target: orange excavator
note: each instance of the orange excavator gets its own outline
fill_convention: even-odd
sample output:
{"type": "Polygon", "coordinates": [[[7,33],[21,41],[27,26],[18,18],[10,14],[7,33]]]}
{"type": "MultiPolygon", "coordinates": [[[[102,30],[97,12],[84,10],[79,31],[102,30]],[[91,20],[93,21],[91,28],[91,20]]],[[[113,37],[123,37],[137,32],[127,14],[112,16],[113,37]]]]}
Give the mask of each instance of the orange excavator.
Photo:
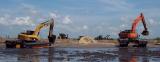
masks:
{"type": "Polygon", "coordinates": [[[147,41],[145,40],[140,40],[139,37],[138,32],[137,34],[136,29],[139,22],[140,24],[140,21],[142,21],[144,28],[143,32],[141,33],[144,37],[145,36],[149,35],[149,32],[147,28],[143,13],[141,13],[140,16],[137,17],[132,24],[132,26],[131,30],[126,30],[122,31],[119,33],[119,37],[118,42],[119,40],[119,46],[122,47],[127,47],[130,42],[134,43],[134,46],[141,47],[146,47],[147,43],[147,41]]]}

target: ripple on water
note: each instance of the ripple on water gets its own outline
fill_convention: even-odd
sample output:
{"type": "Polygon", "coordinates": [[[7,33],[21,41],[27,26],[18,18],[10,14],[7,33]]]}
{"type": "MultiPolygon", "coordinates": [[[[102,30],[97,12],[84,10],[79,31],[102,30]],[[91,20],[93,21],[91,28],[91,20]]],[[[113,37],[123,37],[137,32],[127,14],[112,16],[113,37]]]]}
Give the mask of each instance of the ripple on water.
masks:
{"type": "Polygon", "coordinates": [[[33,49],[1,49],[0,52],[0,62],[22,62],[26,61],[33,62],[33,61],[42,62],[52,61],[61,62],[67,61],[72,62],[78,61],[79,62],[85,61],[96,62],[107,62],[105,61],[112,62],[117,62],[132,61],[134,59],[139,62],[154,62],[158,62],[159,59],[160,61],[160,48],[118,48],[114,47],[116,48],[51,48],[33,49]]]}

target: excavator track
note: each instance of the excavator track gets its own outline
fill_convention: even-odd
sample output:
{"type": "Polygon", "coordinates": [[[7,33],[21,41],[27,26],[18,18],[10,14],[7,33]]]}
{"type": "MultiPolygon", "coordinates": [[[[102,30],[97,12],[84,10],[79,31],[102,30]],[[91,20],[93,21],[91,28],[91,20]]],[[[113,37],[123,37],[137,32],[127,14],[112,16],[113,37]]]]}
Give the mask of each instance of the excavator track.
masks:
{"type": "Polygon", "coordinates": [[[131,44],[134,44],[131,46],[136,47],[147,47],[147,45],[148,41],[146,40],[139,40],[131,41],[127,39],[118,39],[119,45],[119,47],[128,47],[130,43],[131,44]]]}
{"type": "Polygon", "coordinates": [[[34,42],[30,41],[18,40],[6,40],[6,48],[32,48],[37,47],[50,46],[48,44],[50,43],[44,42],[40,42],[32,41],[34,42]]]}
{"type": "Polygon", "coordinates": [[[125,39],[118,39],[119,43],[119,47],[128,47],[129,41],[125,39]]]}
{"type": "Polygon", "coordinates": [[[10,39],[6,40],[5,45],[6,43],[6,48],[43,48],[50,47],[52,43],[52,45],[55,43],[56,35],[52,35],[51,37],[48,37],[49,42],[38,41],[34,41],[33,39],[33,41],[29,41],[17,39],[10,39]]]}

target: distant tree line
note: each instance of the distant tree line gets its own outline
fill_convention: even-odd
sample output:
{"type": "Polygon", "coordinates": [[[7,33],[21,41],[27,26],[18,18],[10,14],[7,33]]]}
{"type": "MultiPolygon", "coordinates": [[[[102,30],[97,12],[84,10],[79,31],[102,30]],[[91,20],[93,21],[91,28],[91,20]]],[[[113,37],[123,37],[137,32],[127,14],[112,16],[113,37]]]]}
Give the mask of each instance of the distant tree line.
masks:
{"type": "Polygon", "coordinates": [[[111,35],[104,35],[106,36],[100,35],[99,35],[93,39],[98,40],[112,40],[114,39],[109,36],[111,35]]]}
{"type": "MultiPolygon", "coordinates": [[[[99,35],[93,38],[96,40],[113,40],[117,38],[112,38],[111,35],[107,34],[105,35],[99,35]]],[[[69,34],[63,33],[59,33],[58,38],[59,39],[68,39],[81,40],[79,39],[84,36],[81,35],[77,38],[69,38],[69,34]]],[[[159,40],[160,40],[160,37],[158,37],[154,39],[159,40]]]]}
{"type": "Polygon", "coordinates": [[[153,39],[158,41],[156,42],[159,43],[160,43],[160,37],[156,37],[156,38],[153,39]]]}

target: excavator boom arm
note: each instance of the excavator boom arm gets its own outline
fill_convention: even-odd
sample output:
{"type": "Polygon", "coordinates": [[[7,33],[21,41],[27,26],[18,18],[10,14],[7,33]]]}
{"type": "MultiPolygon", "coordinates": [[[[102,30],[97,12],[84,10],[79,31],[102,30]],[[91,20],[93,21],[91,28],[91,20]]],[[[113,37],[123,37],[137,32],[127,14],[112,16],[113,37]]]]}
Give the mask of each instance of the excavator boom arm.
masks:
{"type": "Polygon", "coordinates": [[[145,20],[143,14],[141,12],[140,16],[137,17],[134,21],[132,25],[132,29],[131,30],[132,32],[136,32],[136,28],[139,22],[142,21],[144,27],[144,31],[141,33],[144,35],[148,35],[149,33],[148,34],[148,29],[147,29],[145,20]]]}
{"type": "Polygon", "coordinates": [[[53,33],[52,35],[53,31],[54,23],[54,19],[51,19],[49,30],[49,35],[47,36],[52,37],[53,33]]]}
{"type": "Polygon", "coordinates": [[[50,25],[50,29],[49,32],[52,30],[53,32],[53,21],[55,21],[51,19],[51,21],[48,21],[41,23],[36,27],[34,32],[33,35],[37,35],[38,36],[41,29],[45,26],[46,26],[50,25]],[[51,27],[52,25],[52,28],[51,27]]]}
{"type": "Polygon", "coordinates": [[[142,13],[141,12],[142,21],[144,28],[144,30],[148,30],[146,24],[145,19],[142,13]]]}

